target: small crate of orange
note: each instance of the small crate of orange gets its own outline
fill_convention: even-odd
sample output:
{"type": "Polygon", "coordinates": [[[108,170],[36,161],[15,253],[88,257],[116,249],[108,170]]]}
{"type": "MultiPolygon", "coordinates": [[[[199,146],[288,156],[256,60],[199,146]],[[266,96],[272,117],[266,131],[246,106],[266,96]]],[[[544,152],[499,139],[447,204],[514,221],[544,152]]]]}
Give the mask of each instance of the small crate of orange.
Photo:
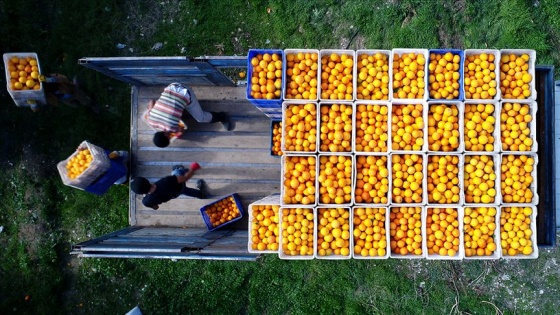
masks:
{"type": "Polygon", "coordinates": [[[280,210],[279,223],[280,221],[279,246],[278,254],[280,259],[310,260],[315,258],[314,249],[315,251],[315,216],[313,208],[304,208],[292,207],[286,208],[282,207],[280,210]]]}
{"type": "Polygon", "coordinates": [[[424,220],[426,223],[425,235],[426,243],[427,259],[437,259],[442,260],[446,259],[453,260],[461,260],[464,256],[462,243],[463,239],[462,232],[462,210],[457,207],[445,207],[438,206],[434,207],[428,207],[425,213],[426,216],[424,220]]]}
{"type": "Polygon", "coordinates": [[[317,210],[317,232],[316,234],[317,240],[316,259],[350,259],[351,257],[352,240],[350,208],[333,208],[319,207],[317,210]]]}
{"type": "Polygon", "coordinates": [[[271,155],[273,156],[280,157],[283,153],[281,148],[282,140],[282,121],[280,120],[271,120],[271,155]]]}
{"type": "Polygon", "coordinates": [[[353,79],[355,63],[355,51],[351,50],[327,50],[320,50],[320,96],[320,100],[339,100],[354,101],[354,86],[353,79]]]}
{"type": "Polygon", "coordinates": [[[252,103],[256,105],[276,105],[281,106],[282,100],[283,70],[283,50],[278,50],[251,49],[248,53],[248,81],[246,94],[246,98],[252,103]]]}
{"type": "Polygon", "coordinates": [[[285,82],[283,99],[288,100],[299,100],[318,101],[320,79],[319,76],[319,50],[311,49],[287,49],[284,51],[285,61],[284,70],[285,82]]]}
{"type": "Polygon", "coordinates": [[[251,253],[277,253],[279,246],[278,240],[279,234],[279,223],[280,197],[279,193],[274,195],[268,196],[249,205],[248,210],[248,218],[250,231],[250,235],[248,239],[248,251],[251,253]]]}
{"type": "Polygon", "coordinates": [[[353,114],[353,103],[337,102],[320,102],[319,147],[319,153],[342,152],[351,152],[352,148],[353,114]]]}
{"type": "Polygon", "coordinates": [[[208,230],[211,231],[225,226],[239,220],[243,217],[242,204],[237,193],[221,197],[216,201],[204,206],[200,209],[204,222],[206,225],[208,230]]]}
{"type": "Polygon", "coordinates": [[[536,54],[535,50],[521,49],[502,49],[500,52],[500,86],[502,100],[513,100],[528,99],[533,100],[537,99],[535,81],[535,70],[536,54]]]}
{"type": "Polygon", "coordinates": [[[429,57],[428,50],[424,49],[393,49],[392,68],[393,81],[392,86],[393,99],[419,99],[426,100],[428,97],[427,81],[428,75],[428,61],[429,57]]]}
{"type": "Polygon", "coordinates": [[[464,71],[463,67],[464,59],[464,53],[462,50],[454,49],[431,49],[429,52],[429,63],[428,67],[429,73],[428,81],[429,99],[440,100],[444,99],[451,100],[464,100],[464,94],[463,85],[464,71]]]}
{"type": "Polygon", "coordinates": [[[389,258],[388,241],[390,237],[389,228],[389,217],[387,212],[387,208],[353,207],[353,258],[358,259],[385,259],[389,258]]]}
{"type": "Polygon", "coordinates": [[[422,223],[422,207],[408,207],[390,207],[390,248],[391,250],[390,257],[395,258],[425,258],[426,254],[423,243],[425,242],[422,229],[426,227],[422,223]]]}
{"type": "Polygon", "coordinates": [[[64,184],[76,188],[83,190],[100,178],[105,173],[111,168],[111,163],[109,158],[104,149],[87,141],[83,141],[75,152],[68,158],[58,163],[57,168],[64,184]]]}
{"type": "Polygon", "coordinates": [[[30,106],[32,102],[46,104],[46,100],[43,86],[39,80],[39,76],[41,75],[41,69],[38,58],[36,53],[28,52],[23,52],[21,53],[6,53],[3,55],[4,65],[6,72],[7,89],[17,106],[30,106]]]}
{"type": "Polygon", "coordinates": [[[500,216],[497,207],[465,207],[462,213],[464,254],[466,260],[473,259],[497,259],[501,257],[500,236],[499,230],[500,226],[500,216]]]}
{"type": "Polygon", "coordinates": [[[356,50],[356,76],[354,79],[354,100],[376,101],[391,100],[392,80],[391,81],[392,71],[392,54],[390,50],[356,50]]]}

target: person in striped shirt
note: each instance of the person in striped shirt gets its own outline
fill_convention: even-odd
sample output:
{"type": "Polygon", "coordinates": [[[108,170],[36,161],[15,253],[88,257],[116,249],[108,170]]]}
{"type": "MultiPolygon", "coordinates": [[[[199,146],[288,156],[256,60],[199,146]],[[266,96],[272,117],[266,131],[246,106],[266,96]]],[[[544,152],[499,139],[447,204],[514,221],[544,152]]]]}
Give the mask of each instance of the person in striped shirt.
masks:
{"type": "Polygon", "coordinates": [[[171,138],[180,137],[186,128],[182,120],[188,112],[197,122],[204,123],[213,123],[220,122],[228,132],[233,129],[228,115],[224,112],[208,112],[203,110],[194,93],[188,86],[177,83],[170,83],[164,90],[160,97],[157,101],[150,101],[147,112],[143,115],[145,120],[156,132],[153,139],[154,144],[159,147],[168,147],[171,138]]]}

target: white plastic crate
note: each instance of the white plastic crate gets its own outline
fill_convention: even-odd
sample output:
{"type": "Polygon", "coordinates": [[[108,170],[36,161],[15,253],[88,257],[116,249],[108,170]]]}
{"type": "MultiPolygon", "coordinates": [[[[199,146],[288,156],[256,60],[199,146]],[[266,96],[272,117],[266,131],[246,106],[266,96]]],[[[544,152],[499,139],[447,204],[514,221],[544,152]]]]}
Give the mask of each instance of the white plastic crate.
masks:
{"type": "MultiPolygon", "coordinates": [[[[465,95],[465,100],[479,100],[490,101],[494,100],[495,101],[500,100],[501,96],[500,83],[500,51],[493,49],[466,49],[464,52],[464,56],[465,60],[464,64],[467,65],[466,59],[474,55],[474,56],[479,55],[483,53],[490,55],[490,54],[494,56],[493,64],[495,69],[494,70],[496,85],[496,95],[490,99],[477,99],[470,97],[466,97],[466,92],[465,85],[462,86],[463,91],[463,95],[465,95]]],[[[468,75],[468,69],[464,69],[465,77],[468,75]]]]}
{"type": "Polygon", "coordinates": [[[462,260],[464,257],[464,246],[463,242],[464,238],[463,223],[463,208],[456,206],[427,206],[425,211],[423,212],[424,218],[423,216],[422,221],[426,227],[422,230],[423,232],[424,245],[423,250],[426,254],[426,258],[430,260],[462,260]],[[430,254],[428,250],[427,244],[428,240],[427,229],[428,229],[427,222],[427,217],[431,209],[442,209],[444,210],[448,208],[453,209],[457,214],[457,220],[459,224],[457,228],[459,233],[459,243],[457,253],[453,256],[443,256],[438,253],[430,254]]]}
{"type": "Polygon", "coordinates": [[[292,206],[288,207],[281,207],[279,213],[279,239],[278,237],[279,246],[278,255],[280,259],[289,260],[311,260],[315,258],[316,249],[315,234],[315,227],[317,224],[316,213],[316,209],[309,207],[292,206]],[[313,215],[313,227],[308,229],[308,234],[311,233],[312,235],[311,239],[313,243],[312,254],[310,255],[291,255],[287,253],[283,250],[283,232],[282,225],[284,214],[284,210],[288,209],[296,209],[299,208],[305,209],[305,211],[310,211],[313,215]]]}
{"type": "Polygon", "coordinates": [[[425,205],[427,202],[427,155],[422,153],[391,153],[388,159],[388,163],[390,172],[390,178],[389,182],[390,188],[390,205],[402,207],[419,207],[425,205]],[[394,180],[392,172],[393,168],[392,157],[399,154],[403,159],[406,154],[415,154],[422,158],[422,172],[423,176],[422,183],[422,198],[421,202],[403,203],[405,202],[397,202],[393,201],[394,196],[394,180]]]}
{"type": "Polygon", "coordinates": [[[381,101],[391,101],[393,97],[392,94],[392,84],[393,80],[392,71],[392,65],[393,55],[391,50],[357,50],[356,53],[353,81],[354,91],[354,100],[365,102],[367,103],[381,101]],[[363,55],[372,56],[378,53],[387,56],[387,61],[389,81],[387,86],[388,92],[388,96],[387,100],[377,100],[367,99],[362,95],[358,94],[358,78],[360,65],[358,58],[363,55]]]}
{"type": "Polygon", "coordinates": [[[357,153],[354,158],[355,164],[353,168],[353,194],[352,198],[355,206],[364,207],[378,207],[389,206],[391,199],[391,180],[390,176],[387,177],[388,183],[388,190],[386,194],[387,202],[383,203],[370,203],[362,201],[358,203],[356,196],[357,185],[358,175],[358,168],[357,164],[360,157],[365,157],[366,159],[370,156],[374,157],[376,160],[383,157],[387,159],[385,165],[389,174],[390,174],[389,161],[390,157],[386,154],[382,153],[372,154],[357,153]]]}
{"type": "Polygon", "coordinates": [[[390,146],[388,146],[388,153],[410,153],[412,152],[417,153],[423,153],[427,152],[428,148],[428,135],[427,137],[428,129],[428,106],[427,102],[420,100],[412,100],[406,101],[398,100],[394,100],[391,104],[391,121],[390,125],[388,129],[389,135],[388,133],[389,138],[390,146]],[[423,143],[422,147],[420,151],[410,150],[393,149],[393,145],[394,143],[392,127],[395,114],[394,111],[398,105],[421,105],[422,109],[423,129],[422,128],[423,136],[423,143]]]}
{"type": "MultiPolygon", "coordinates": [[[[416,49],[398,48],[392,50],[392,61],[395,62],[395,55],[398,55],[400,57],[404,54],[413,53],[417,55],[422,54],[425,60],[424,69],[424,76],[422,79],[424,82],[424,94],[422,98],[415,99],[403,98],[399,98],[398,96],[394,95],[400,87],[396,89],[393,83],[392,87],[392,91],[390,91],[393,96],[393,100],[396,100],[408,102],[416,100],[427,100],[429,95],[428,86],[428,78],[429,72],[428,68],[429,60],[429,54],[427,49],[416,49]]],[[[394,80],[395,72],[393,68],[391,80],[394,80]]]]}
{"type": "MultiPolygon", "coordinates": [[[[280,194],[275,194],[263,198],[252,203],[248,207],[248,224],[249,228],[248,245],[248,252],[253,253],[277,253],[279,250],[260,250],[251,248],[253,244],[252,237],[253,223],[255,223],[256,219],[254,215],[254,208],[261,205],[272,206],[280,207],[280,194]]],[[[276,212],[276,216],[278,216],[279,208],[276,212]]],[[[276,240],[278,243],[278,236],[276,236],[276,240]]],[[[277,229],[280,228],[278,223],[277,229]]]]}
{"type": "Polygon", "coordinates": [[[79,147],[89,149],[90,152],[93,158],[89,167],[82,172],[79,176],[73,179],[68,177],[68,172],[66,168],[68,161],[78,154],[78,151],[73,152],[68,158],[58,163],[57,167],[60,176],[64,184],[68,186],[83,190],[86,188],[98,179],[106,172],[110,169],[111,165],[110,159],[104,149],[87,141],[83,141],[79,147]]]}
{"type": "Polygon", "coordinates": [[[465,153],[463,157],[464,161],[463,166],[463,182],[465,202],[464,203],[465,206],[474,207],[495,206],[501,204],[500,183],[501,170],[500,167],[501,162],[500,155],[498,154],[471,153],[465,153]],[[465,173],[467,172],[466,167],[467,160],[466,159],[467,156],[486,156],[490,157],[493,161],[494,167],[494,172],[496,176],[496,180],[494,182],[494,188],[496,191],[496,195],[493,202],[489,203],[471,203],[467,201],[467,194],[466,178],[465,173]]]}
{"type": "Polygon", "coordinates": [[[517,158],[522,155],[533,158],[534,162],[533,169],[531,173],[532,181],[528,188],[533,192],[533,197],[531,202],[521,203],[513,203],[515,202],[508,203],[503,200],[504,195],[502,189],[504,184],[500,182],[500,192],[501,196],[502,206],[518,206],[521,204],[529,204],[534,206],[538,205],[539,201],[539,197],[537,189],[538,186],[537,175],[538,155],[533,153],[504,153],[500,155],[500,165],[502,165],[503,161],[507,156],[512,155],[517,158]]]}
{"type": "MultiPolygon", "coordinates": [[[[530,224],[530,228],[532,232],[530,238],[532,245],[533,252],[528,255],[519,254],[512,256],[507,255],[504,251],[500,245],[501,253],[501,257],[505,259],[536,259],[539,257],[539,253],[537,239],[537,225],[536,227],[537,210],[536,206],[532,205],[516,205],[513,207],[523,208],[528,207],[532,209],[532,213],[529,217],[531,222],[530,224]]],[[[499,208],[501,209],[500,214],[500,219],[503,214],[505,210],[505,208],[509,208],[511,206],[504,206],[504,205],[499,208]]],[[[500,224],[500,232],[502,232],[502,227],[500,224]]]]}
{"type": "Polygon", "coordinates": [[[379,212],[379,210],[384,209],[386,214],[384,214],[385,218],[384,222],[385,234],[386,240],[385,255],[379,256],[369,256],[369,254],[363,257],[361,253],[359,254],[355,253],[355,248],[357,240],[353,234],[352,237],[353,243],[352,258],[357,259],[388,259],[390,254],[390,213],[388,207],[377,207],[373,206],[371,207],[357,206],[353,206],[351,216],[352,214],[352,232],[359,227],[356,226],[355,215],[356,217],[355,211],[359,208],[372,208],[374,214],[379,212]]]}
{"type": "MultiPolygon", "coordinates": [[[[428,104],[427,115],[429,121],[430,115],[430,107],[442,104],[450,107],[454,107],[457,109],[458,115],[457,113],[458,123],[457,121],[459,135],[458,139],[458,147],[452,151],[434,150],[430,149],[429,140],[432,136],[429,132],[429,126],[426,127],[427,133],[427,143],[428,141],[427,149],[427,153],[437,153],[441,152],[446,153],[460,153],[464,152],[464,116],[464,104],[459,101],[429,101],[428,104]]],[[[428,125],[428,121],[426,121],[426,125],[428,125]]]]}
{"type": "Polygon", "coordinates": [[[527,124],[530,131],[529,137],[532,141],[532,145],[530,151],[518,151],[504,150],[503,146],[502,137],[501,125],[502,123],[500,118],[499,122],[500,134],[499,151],[503,153],[536,153],[538,150],[538,145],[536,137],[537,130],[536,129],[536,122],[537,118],[536,116],[538,108],[536,101],[526,100],[517,100],[513,101],[501,101],[499,108],[500,116],[505,103],[514,104],[529,105],[529,114],[532,118],[530,122],[527,124]]]}
{"type": "Polygon", "coordinates": [[[462,215],[462,222],[461,224],[463,232],[462,237],[463,235],[463,243],[462,245],[465,252],[464,260],[495,260],[501,257],[500,221],[500,210],[498,206],[491,206],[479,205],[481,206],[469,207],[463,207],[462,215]],[[465,235],[465,214],[466,216],[465,208],[479,208],[481,207],[492,208],[496,210],[496,213],[494,217],[495,230],[493,232],[493,239],[496,246],[496,250],[490,255],[486,256],[476,256],[478,255],[468,256],[466,254],[465,235]]]}
{"type": "Polygon", "coordinates": [[[297,101],[286,101],[282,103],[282,132],[281,149],[284,154],[313,154],[317,152],[319,144],[319,125],[320,113],[318,105],[316,102],[309,102],[302,100],[297,101]],[[286,142],[286,138],[289,130],[295,130],[295,126],[292,121],[288,122],[288,120],[286,112],[294,106],[299,106],[297,107],[303,108],[307,104],[313,104],[316,111],[315,121],[318,125],[314,127],[316,133],[315,146],[315,150],[306,151],[288,150],[286,142]]]}
{"type": "Polygon", "coordinates": [[[353,143],[353,137],[354,122],[354,118],[353,116],[355,112],[354,106],[352,102],[338,101],[321,101],[317,110],[318,114],[318,133],[317,137],[318,141],[317,146],[319,154],[326,153],[352,153],[353,143]],[[351,129],[350,131],[341,130],[344,136],[348,135],[350,139],[346,140],[342,139],[349,142],[349,146],[346,151],[332,151],[328,147],[326,151],[320,148],[324,142],[324,141],[320,139],[321,134],[321,130],[323,127],[327,128],[328,121],[323,121],[322,118],[321,109],[325,107],[328,108],[328,112],[326,115],[328,116],[332,110],[333,105],[344,105],[352,110],[352,117],[350,117],[351,129]]]}
{"type": "Polygon", "coordinates": [[[14,101],[17,106],[22,107],[28,107],[34,102],[46,105],[47,103],[43,84],[40,82],[40,90],[12,90],[10,87],[10,72],[8,68],[8,62],[12,57],[25,58],[30,57],[34,58],[37,62],[37,66],[39,71],[39,74],[43,74],[42,70],[37,54],[33,52],[21,52],[19,53],[4,53],[3,56],[4,65],[6,76],[7,88],[8,92],[14,101]]]}
{"type": "Polygon", "coordinates": [[[327,153],[325,154],[319,154],[317,158],[317,182],[316,186],[317,192],[317,201],[319,206],[330,206],[347,207],[353,204],[354,201],[352,192],[354,188],[353,183],[354,179],[355,159],[353,154],[347,153],[327,153]],[[328,157],[332,156],[343,156],[352,160],[352,168],[350,182],[351,187],[350,196],[350,201],[339,204],[338,205],[333,198],[330,203],[323,203],[321,199],[321,195],[319,191],[323,184],[319,182],[320,170],[321,165],[322,165],[320,161],[322,157],[328,157]]]}
{"type": "MultiPolygon", "coordinates": [[[[533,77],[529,83],[529,88],[531,92],[531,95],[525,99],[533,100],[537,100],[536,83],[535,79],[536,75],[535,66],[536,58],[537,58],[535,50],[527,49],[500,49],[500,55],[501,57],[512,54],[518,56],[525,54],[529,55],[529,61],[527,61],[529,67],[527,71],[533,77]]],[[[501,97],[503,101],[508,101],[521,100],[519,99],[514,99],[508,98],[502,93],[501,97]]],[[[500,87],[501,85],[502,78],[500,78],[500,87]]],[[[501,60],[500,65],[501,67],[501,60]]]]}
{"type": "MultiPolygon", "coordinates": [[[[346,54],[348,56],[352,58],[353,63],[351,75],[352,79],[350,80],[351,84],[354,80],[355,66],[356,68],[355,61],[356,59],[354,50],[349,50],[327,49],[322,49],[319,53],[319,64],[323,56],[328,56],[332,54],[336,54],[340,57],[342,54],[346,54]]],[[[319,101],[333,101],[331,100],[339,101],[354,101],[354,93],[349,93],[352,95],[352,99],[341,99],[335,98],[337,99],[324,98],[322,95],[324,91],[321,87],[319,90],[319,101]]],[[[321,79],[321,84],[323,83],[322,74],[324,70],[322,63],[319,68],[320,69],[319,76],[321,79]]],[[[334,87],[337,88],[337,86],[334,87]]]]}
{"type": "Polygon", "coordinates": [[[317,207],[316,214],[316,222],[314,234],[315,254],[315,259],[330,260],[344,260],[352,258],[353,246],[353,241],[352,218],[350,209],[349,207],[327,206],[329,207],[321,206],[317,207]],[[338,209],[340,208],[344,209],[348,214],[348,221],[349,231],[348,229],[349,235],[348,244],[349,254],[347,255],[338,254],[324,255],[324,256],[319,254],[320,250],[318,241],[319,237],[320,231],[323,226],[320,225],[320,221],[323,216],[322,215],[323,211],[334,209],[338,209]]]}
{"type": "Polygon", "coordinates": [[[304,53],[305,54],[309,53],[310,54],[317,54],[317,70],[315,70],[315,75],[310,78],[317,80],[317,85],[316,89],[317,89],[316,97],[308,99],[303,101],[317,102],[319,98],[321,80],[320,73],[320,69],[321,65],[319,55],[319,50],[313,49],[285,49],[283,56],[283,67],[284,87],[283,85],[284,90],[282,96],[284,100],[292,101],[301,101],[292,97],[288,97],[287,93],[287,89],[289,84],[292,80],[290,76],[287,73],[288,68],[287,67],[288,62],[286,57],[290,54],[304,53]]]}
{"type": "Polygon", "coordinates": [[[463,143],[464,148],[464,152],[469,152],[492,153],[498,153],[501,147],[500,132],[500,110],[499,101],[483,100],[469,100],[464,102],[463,119],[463,129],[461,142],[463,143]],[[492,151],[475,151],[471,149],[467,149],[465,144],[466,142],[467,134],[465,133],[465,129],[468,122],[465,116],[466,114],[466,106],[471,105],[475,105],[477,104],[490,104],[494,106],[494,111],[491,116],[494,117],[494,130],[492,134],[494,139],[492,151]]]}
{"type": "MultiPolygon", "coordinates": [[[[389,137],[391,125],[391,117],[392,107],[390,102],[374,102],[356,101],[354,104],[353,122],[352,143],[352,153],[382,153],[386,154],[390,151],[391,145],[391,138],[389,137]],[[362,123],[357,121],[357,115],[359,106],[379,106],[387,108],[387,120],[384,125],[386,126],[387,131],[385,132],[387,139],[385,146],[385,150],[380,152],[368,151],[364,149],[360,150],[357,149],[357,144],[356,142],[358,129],[362,129],[360,127],[362,123]]],[[[365,123],[366,127],[370,126],[369,122],[365,123]]],[[[366,112],[368,112],[367,109],[366,107],[366,112]]]]}
{"type": "Polygon", "coordinates": [[[425,178],[426,176],[426,185],[427,205],[431,207],[443,206],[448,207],[456,207],[464,204],[464,156],[461,154],[434,153],[433,153],[427,155],[427,160],[426,173],[425,178]],[[457,176],[458,180],[458,186],[460,191],[459,194],[459,201],[456,203],[434,203],[429,201],[429,197],[430,193],[427,189],[428,189],[427,179],[430,175],[428,168],[432,156],[458,156],[458,172],[457,176]]]}
{"type": "MultiPolygon", "coordinates": [[[[420,255],[412,254],[403,255],[392,250],[388,244],[390,251],[389,258],[406,259],[413,259],[426,258],[427,254],[424,249],[426,245],[425,244],[426,240],[423,236],[426,234],[425,229],[426,229],[425,222],[421,220],[425,217],[425,211],[426,211],[425,207],[419,206],[415,206],[406,205],[402,206],[389,206],[389,213],[392,212],[392,209],[404,207],[409,208],[415,208],[420,209],[421,232],[420,235],[422,238],[422,243],[419,248],[422,249],[422,253],[420,255]]],[[[393,241],[393,237],[389,241],[389,245],[393,241]]],[[[391,222],[391,220],[388,221],[391,222]]]]}
{"type": "Polygon", "coordinates": [[[280,202],[282,206],[292,207],[296,207],[301,206],[301,207],[314,206],[317,204],[318,194],[317,182],[318,170],[318,166],[319,162],[316,155],[293,155],[284,154],[281,158],[281,187],[280,202]],[[310,179],[315,183],[315,195],[314,193],[315,198],[314,202],[307,205],[301,204],[302,203],[296,204],[292,204],[286,203],[284,196],[285,196],[286,192],[285,182],[286,178],[286,161],[296,157],[299,158],[307,158],[311,157],[315,160],[316,164],[313,166],[316,172],[316,176],[310,179]]]}

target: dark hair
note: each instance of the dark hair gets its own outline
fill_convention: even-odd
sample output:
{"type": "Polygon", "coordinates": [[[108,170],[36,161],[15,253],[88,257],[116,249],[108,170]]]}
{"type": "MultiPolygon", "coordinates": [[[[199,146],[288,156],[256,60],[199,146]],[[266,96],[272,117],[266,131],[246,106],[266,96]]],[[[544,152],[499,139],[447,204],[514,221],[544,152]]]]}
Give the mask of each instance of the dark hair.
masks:
{"type": "Polygon", "coordinates": [[[131,190],[137,194],[146,194],[150,191],[151,187],[151,184],[146,178],[142,177],[136,177],[131,180],[130,185],[131,190]]]}
{"type": "Polygon", "coordinates": [[[161,131],[155,133],[153,139],[154,144],[158,147],[162,148],[167,147],[170,143],[169,139],[165,132],[161,132],[161,131]]]}

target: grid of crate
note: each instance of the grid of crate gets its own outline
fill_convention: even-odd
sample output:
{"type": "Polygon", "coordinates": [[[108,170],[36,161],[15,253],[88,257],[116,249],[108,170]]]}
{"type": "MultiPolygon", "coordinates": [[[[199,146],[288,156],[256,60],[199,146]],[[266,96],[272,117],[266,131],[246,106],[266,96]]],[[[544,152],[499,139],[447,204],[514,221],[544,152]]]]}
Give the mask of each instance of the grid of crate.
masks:
{"type": "MultiPolygon", "coordinates": [[[[343,257],[368,257],[372,247],[361,238],[381,237],[364,234],[361,227],[353,227],[354,238],[341,238],[353,225],[344,222],[357,212],[383,209],[403,223],[411,217],[415,227],[402,225],[400,232],[392,227],[397,223],[390,222],[389,237],[385,239],[384,257],[418,257],[460,259],[464,257],[491,258],[507,257],[533,258],[538,255],[535,237],[536,173],[536,149],[534,119],[537,104],[530,100],[498,100],[499,80],[485,72],[488,78],[476,74],[482,61],[499,62],[499,53],[492,51],[455,53],[439,52],[440,57],[420,51],[371,51],[362,54],[328,50],[319,52],[320,63],[338,76],[334,79],[320,71],[319,81],[323,80],[320,101],[289,100],[283,103],[283,126],[282,149],[286,154],[282,161],[284,175],[280,202],[287,214],[311,208],[314,218],[333,207],[344,216],[336,225],[345,226],[347,230],[340,230],[315,222],[314,245],[313,257],[343,257]],[[332,62],[342,63],[350,58],[355,59],[353,87],[354,99],[343,93],[350,87],[338,88],[345,78],[344,69],[332,62]],[[418,72],[424,69],[417,66],[427,61],[429,74],[423,87],[410,73],[410,66],[418,72]],[[497,88],[485,94],[471,84],[462,91],[463,74],[489,84],[481,84],[480,89],[497,88]],[[393,68],[386,68],[395,80],[388,82],[383,72],[383,53],[393,68]],[[360,64],[367,69],[370,62],[380,67],[379,72],[360,70],[360,64]],[[366,94],[385,98],[385,102],[374,99],[355,101],[366,94]],[[434,223],[436,215],[446,219],[448,231],[442,229],[440,222],[434,223]],[[506,224],[500,228],[495,222],[501,215],[506,224]],[[473,96],[490,98],[486,100],[470,100],[473,96]],[[322,248],[325,244],[324,235],[331,249],[322,248]],[[432,99],[446,95],[446,101],[432,99]],[[449,234],[459,234],[461,238],[453,239],[449,234]],[[425,93],[418,93],[417,87],[425,88],[425,93]]],[[[279,240],[296,249],[279,247],[281,258],[311,258],[301,252],[301,245],[279,236],[279,240]]],[[[527,65],[534,64],[534,54],[526,61],[524,51],[519,56],[527,65]]],[[[514,83],[523,91],[527,90],[522,76],[514,83]]],[[[505,88],[502,95],[511,95],[511,91],[505,88]]],[[[287,234],[281,228],[279,234],[287,234]]]]}

